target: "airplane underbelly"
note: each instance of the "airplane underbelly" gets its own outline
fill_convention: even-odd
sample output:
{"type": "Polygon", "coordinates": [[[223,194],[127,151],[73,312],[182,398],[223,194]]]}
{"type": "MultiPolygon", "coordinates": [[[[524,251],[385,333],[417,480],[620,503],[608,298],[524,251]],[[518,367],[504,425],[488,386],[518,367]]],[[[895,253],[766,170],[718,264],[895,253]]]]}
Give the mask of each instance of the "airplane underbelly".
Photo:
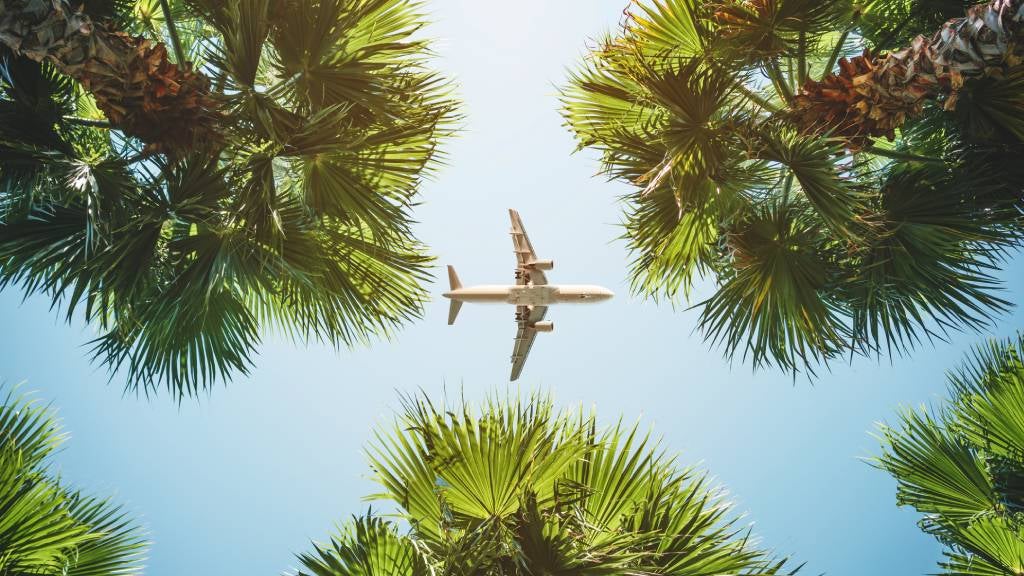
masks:
{"type": "Polygon", "coordinates": [[[509,296],[508,303],[520,306],[547,306],[553,304],[556,300],[556,291],[553,287],[547,286],[515,286],[509,292],[509,296]]]}

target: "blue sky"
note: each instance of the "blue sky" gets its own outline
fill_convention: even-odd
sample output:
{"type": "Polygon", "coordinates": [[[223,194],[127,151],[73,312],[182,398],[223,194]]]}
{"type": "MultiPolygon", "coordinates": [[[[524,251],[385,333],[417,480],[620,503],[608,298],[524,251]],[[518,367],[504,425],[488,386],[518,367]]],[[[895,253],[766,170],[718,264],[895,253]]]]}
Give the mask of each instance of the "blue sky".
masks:
{"type": "MultiPolygon", "coordinates": [[[[629,258],[619,237],[617,199],[627,189],[594,176],[598,165],[592,153],[577,153],[559,115],[556,89],[590,41],[619,22],[625,0],[433,0],[429,2],[441,68],[457,77],[467,116],[465,132],[448,147],[449,165],[424,191],[418,231],[443,264],[455,264],[465,284],[510,282],[513,266],[506,208],[519,208],[539,255],[557,260],[551,281],[600,284],[614,289],[619,297],[600,306],[552,308],[557,332],[540,336],[520,383],[521,389],[552,391],[558,404],[595,406],[604,422],[643,417],[686,464],[700,464],[725,486],[765,546],[807,563],[806,574],[922,574],[934,572],[940,548],[915,527],[916,514],[895,508],[894,481],[860,460],[879,450],[870,433],[876,421],[893,418],[897,406],[934,402],[945,395],[944,370],[955,365],[979,335],[957,336],[953,342],[919,350],[912,358],[838,365],[814,383],[728,364],[694,332],[696,313],[629,297],[626,274],[629,258]]],[[[16,289],[0,294],[2,380],[22,382],[58,407],[72,439],[56,459],[63,478],[96,493],[113,495],[144,521],[154,542],[146,574],[272,575],[294,566],[294,553],[308,549],[310,539],[325,539],[337,522],[366,509],[361,497],[374,491],[362,451],[375,425],[390,422],[400,391],[463,394],[471,400],[505,388],[514,328],[511,308],[465,306],[455,327],[446,326],[445,282],[437,282],[426,317],[389,341],[350,351],[299,345],[268,333],[253,374],[178,407],[167,396],[149,400],[127,395],[87,360],[88,327],[63,324],[42,298],[23,299],[16,289]]],[[[1008,270],[1010,300],[1024,301],[1020,263],[1008,270]]],[[[1024,318],[1020,312],[999,322],[997,335],[1010,335],[1024,318]]]]}

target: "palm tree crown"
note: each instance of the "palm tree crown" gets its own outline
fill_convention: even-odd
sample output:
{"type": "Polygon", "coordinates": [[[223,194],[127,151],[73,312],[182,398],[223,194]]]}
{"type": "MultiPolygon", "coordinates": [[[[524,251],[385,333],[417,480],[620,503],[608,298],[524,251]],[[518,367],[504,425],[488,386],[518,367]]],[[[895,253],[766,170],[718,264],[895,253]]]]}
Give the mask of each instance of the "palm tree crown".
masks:
{"type": "Polygon", "coordinates": [[[905,411],[898,426],[881,426],[881,436],[885,451],[875,464],[894,476],[898,484],[897,500],[900,505],[908,505],[923,513],[922,529],[938,538],[945,546],[944,574],[960,576],[1014,576],[1024,569],[1024,491],[1024,334],[1010,342],[993,342],[977,351],[972,360],[950,376],[953,401],[936,413],[905,411]]]}
{"type": "Polygon", "coordinates": [[[1011,305],[999,296],[998,269],[1008,250],[1019,245],[1021,226],[1021,139],[1024,134],[1024,68],[1020,63],[1023,9],[1020,1],[995,0],[965,12],[965,3],[904,0],[648,0],[631,3],[619,33],[600,42],[573,76],[563,95],[565,116],[580,145],[600,151],[605,173],[635,186],[626,199],[625,237],[636,256],[632,272],[635,291],[654,297],[689,296],[698,277],[715,277],[716,291],[702,303],[701,329],[708,341],[723,345],[727,355],[791,371],[809,370],[843,355],[901,353],[950,330],[982,327],[1011,305]]]}
{"type": "Polygon", "coordinates": [[[92,348],[97,360],[126,374],[129,387],[150,390],[164,384],[178,395],[193,394],[217,380],[248,371],[262,331],[275,326],[292,337],[345,346],[385,335],[421,312],[431,259],[412,234],[412,210],[421,181],[437,164],[437,145],[451,130],[455,114],[448,81],[426,68],[427,42],[418,36],[424,19],[415,0],[150,0],[75,3],[0,0],[0,286],[18,284],[28,293],[47,293],[69,318],[80,312],[102,331],[92,348]],[[111,70],[129,71],[133,84],[110,81],[111,70]],[[160,41],[169,37],[180,60],[174,65],[160,41]],[[43,32],[53,27],[68,31],[72,19],[77,23],[67,38],[43,32]]]}
{"type": "Polygon", "coordinates": [[[409,532],[372,515],[351,521],[329,544],[318,544],[314,553],[300,556],[304,574],[322,576],[367,574],[406,576],[433,574],[521,575],[538,574],[584,575],[643,574],[771,576],[783,573],[785,563],[756,548],[731,514],[719,490],[711,486],[702,472],[681,468],[636,426],[618,425],[599,432],[593,414],[555,411],[547,398],[490,400],[478,413],[466,405],[444,409],[423,398],[409,398],[404,414],[392,429],[379,431],[369,457],[382,493],[372,498],[394,503],[409,532]]]}

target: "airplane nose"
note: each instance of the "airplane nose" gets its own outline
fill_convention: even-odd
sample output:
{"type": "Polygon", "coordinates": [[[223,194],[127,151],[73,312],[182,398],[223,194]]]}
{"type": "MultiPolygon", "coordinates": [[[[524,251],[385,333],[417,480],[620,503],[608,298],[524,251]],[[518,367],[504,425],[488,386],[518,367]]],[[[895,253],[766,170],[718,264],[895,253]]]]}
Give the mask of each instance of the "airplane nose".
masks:
{"type": "Polygon", "coordinates": [[[445,298],[449,298],[449,300],[452,296],[452,292],[444,292],[443,295],[445,298]]]}
{"type": "Polygon", "coordinates": [[[616,295],[611,290],[605,289],[604,289],[601,296],[603,300],[608,300],[614,297],[616,295]]]}

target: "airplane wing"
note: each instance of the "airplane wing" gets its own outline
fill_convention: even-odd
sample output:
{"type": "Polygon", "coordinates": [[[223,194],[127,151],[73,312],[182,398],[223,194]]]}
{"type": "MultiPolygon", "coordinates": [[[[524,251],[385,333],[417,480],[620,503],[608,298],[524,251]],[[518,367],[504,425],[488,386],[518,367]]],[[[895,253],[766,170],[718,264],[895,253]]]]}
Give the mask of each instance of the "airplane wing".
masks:
{"type": "Polygon", "coordinates": [[[528,283],[535,285],[544,285],[548,282],[542,270],[525,270],[526,264],[535,261],[537,257],[517,211],[510,208],[510,214],[512,226],[511,231],[517,263],[517,270],[516,279],[517,285],[524,285],[528,283]]]}
{"type": "Polygon", "coordinates": [[[519,378],[537,335],[537,331],[530,327],[530,324],[544,320],[547,310],[547,306],[518,306],[517,311],[517,316],[519,326],[515,340],[512,358],[512,366],[511,380],[515,381],[519,378]]]}

